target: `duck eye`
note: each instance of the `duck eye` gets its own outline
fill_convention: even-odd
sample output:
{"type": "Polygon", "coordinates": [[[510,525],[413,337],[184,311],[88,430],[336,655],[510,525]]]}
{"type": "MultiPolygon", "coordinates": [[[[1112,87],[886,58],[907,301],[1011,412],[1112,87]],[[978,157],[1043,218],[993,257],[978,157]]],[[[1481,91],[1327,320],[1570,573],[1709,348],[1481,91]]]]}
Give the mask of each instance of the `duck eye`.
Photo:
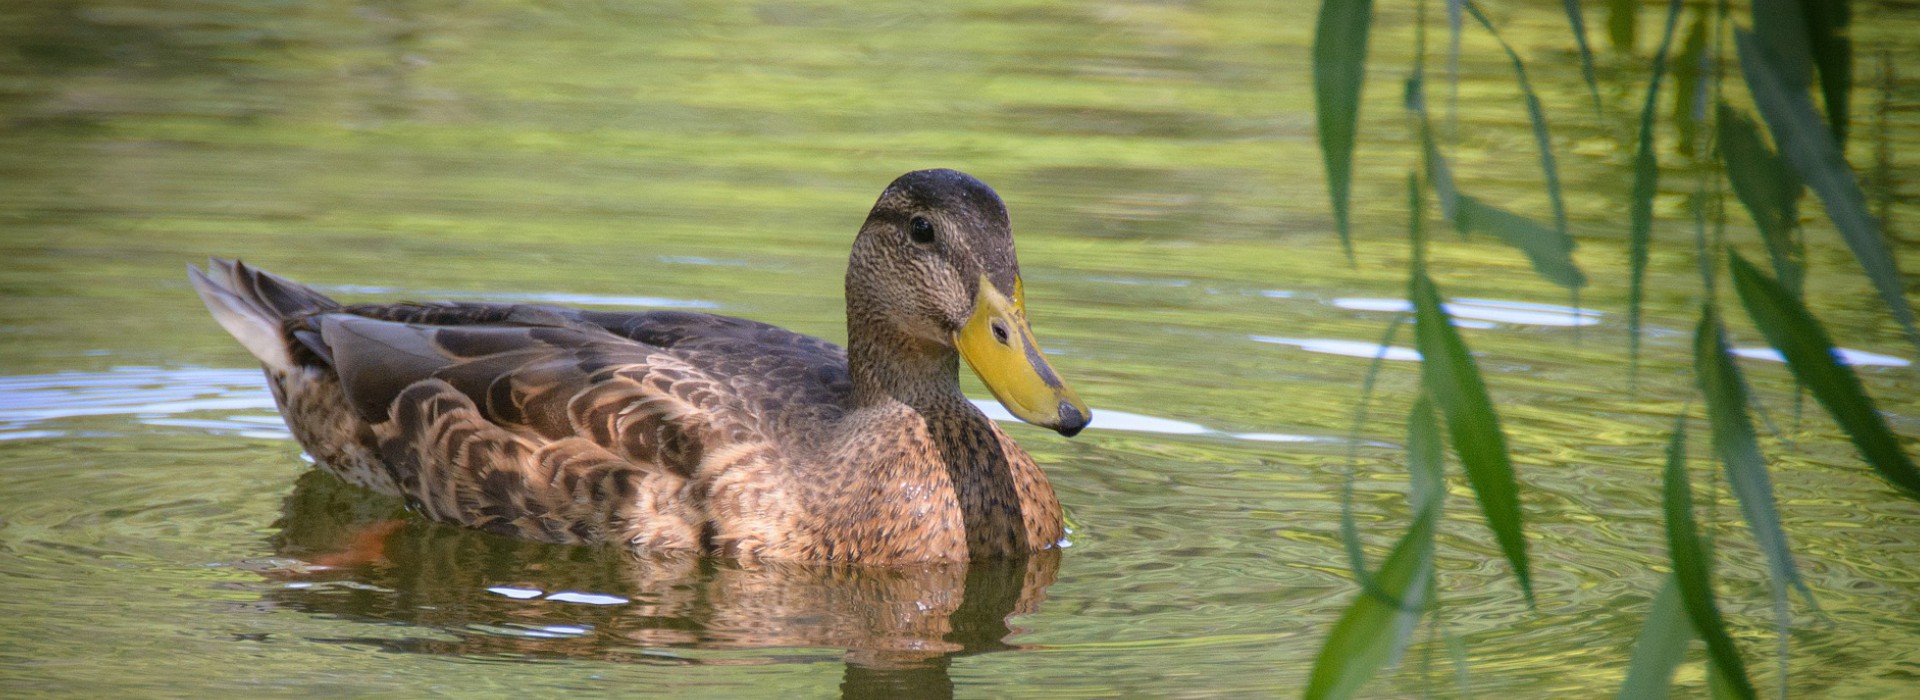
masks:
{"type": "Polygon", "coordinates": [[[935,238],[935,232],[931,223],[923,217],[916,216],[912,218],[909,228],[910,237],[913,242],[919,244],[928,244],[933,242],[935,238]]]}

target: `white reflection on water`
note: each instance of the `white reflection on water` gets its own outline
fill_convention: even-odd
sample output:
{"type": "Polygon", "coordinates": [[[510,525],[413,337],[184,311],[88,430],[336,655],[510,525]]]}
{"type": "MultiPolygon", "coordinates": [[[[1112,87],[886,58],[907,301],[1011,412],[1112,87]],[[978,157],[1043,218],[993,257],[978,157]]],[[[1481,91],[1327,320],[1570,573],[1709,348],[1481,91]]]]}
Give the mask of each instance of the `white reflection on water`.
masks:
{"type": "Polygon", "coordinates": [[[502,586],[496,586],[485,589],[490,592],[519,600],[524,600],[538,597],[544,594],[544,592],[536,589],[527,589],[502,586]]]}
{"type": "Polygon", "coordinates": [[[570,591],[563,591],[547,595],[544,600],[571,603],[593,605],[622,605],[630,602],[628,598],[604,594],[570,591]]]}
{"type": "MultiPolygon", "coordinates": [[[[1835,348],[1835,356],[1848,365],[1861,366],[1905,367],[1913,364],[1909,360],[1898,357],[1844,348],[1835,348]]],[[[1785,358],[1776,350],[1770,347],[1736,347],[1731,350],[1732,354],[1752,359],[1776,362],[1785,362],[1785,358]]]]}
{"type": "Polygon", "coordinates": [[[595,605],[622,605],[630,602],[629,598],[607,594],[576,591],[561,591],[548,594],[538,589],[523,588],[507,586],[495,586],[485,589],[489,592],[518,600],[532,600],[544,596],[544,600],[568,603],[595,605]]]}
{"type": "MultiPolygon", "coordinates": [[[[1460,298],[1444,304],[1443,309],[1456,319],[1456,325],[1472,328],[1489,328],[1498,323],[1518,325],[1570,327],[1597,325],[1604,314],[1598,311],[1551,304],[1500,300],[1460,298]]],[[[1333,299],[1330,304],[1339,308],[1362,311],[1411,313],[1413,309],[1411,303],[1405,299],[1347,297],[1333,299]]]]}
{"type": "MultiPolygon", "coordinates": [[[[1094,408],[1094,420],[1088,425],[1087,430],[1109,430],[1177,435],[1202,435],[1265,442],[1291,442],[1295,443],[1344,442],[1342,438],[1274,433],[1231,433],[1214,429],[1200,424],[1103,408],[1094,408]]],[[[1012,423],[1020,421],[998,403],[987,399],[971,399],[972,403],[990,418],[1002,422],[1012,423]]]]}
{"type": "MultiPolygon", "coordinates": [[[[1292,338],[1254,335],[1249,338],[1260,342],[1293,346],[1306,351],[1320,353],[1371,359],[1377,356],[1382,356],[1382,346],[1376,343],[1334,339],[1292,338]]],[[[1396,346],[1385,347],[1384,359],[1396,361],[1418,361],[1422,358],[1418,350],[1396,346]]]]}
{"type": "Polygon", "coordinates": [[[0,440],[67,436],[68,432],[47,424],[68,419],[104,416],[131,416],[142,424],[197,429],[256,438],[289,439],[259,370],[198,369],[168,369],[131,367],[104,372],[0,377],[0,440]],[[231,412],[265,410],[265,414],[231,412]]]}

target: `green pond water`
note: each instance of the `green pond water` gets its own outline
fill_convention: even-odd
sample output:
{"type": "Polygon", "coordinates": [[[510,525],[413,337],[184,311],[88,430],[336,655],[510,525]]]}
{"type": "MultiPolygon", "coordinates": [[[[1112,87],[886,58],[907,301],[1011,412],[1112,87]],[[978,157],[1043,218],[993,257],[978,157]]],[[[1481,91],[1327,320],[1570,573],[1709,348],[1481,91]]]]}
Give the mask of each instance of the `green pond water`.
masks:
{"type": "MultiPolygon", "coordinates": [[[[388,2],[12,0],[0,6],[0,693],[9,696],[537,695],[571,691],[709,697],[1273,696],[1297,693],[1330,626],[1355,593],[1337,531],[1360,381],[1405,288],[1405,173],[1413,161],[1398,95],[1413,47],[1410,4],[1381,5],[1357,161],[1355,265],[1334,236],[1313,128],[1309,55],[1314,2],[691,3],[399,0],[388,2]],[[1009,429],[1044,465],[1072,520],[1071,546],[1042,558],[953,568],[864,569],[633,560],[611,551],[530,545],[431,523],[313,471],[281,426],[252,359],[209,318],[185,281],[187,263],[234,255],[350,300],[454,298],[715,310],[843,339],[841,277],[849,242],[879,190],[902,171],[961,168],[996,186],[1011,207],[1036,333],[1097,417],[1078,439],[1015,423],[1009,429]]],[[[1489,4],[1547,103],[1587,287],[1578,303],[1532,274],[1523,255],[1487,239],[1439,238],[1430,261],[1487,378],[1514,450],[1539,595],[1529,611],[1457,471],[1439,537],[1438,622],[1369,693],[1534,697],[1610,695],[1666,566],[1658,494],[1662,441],[1690,397],[1689,341],[1701,294],[1686,198],[1696,182],[1666,130],[1643,367],[1629,391],[1624,315],[1627,168],[1658,8],[1646,7],[1637,55],[1605,50],[1603,11],[1591,7],[1603,110],[1592,109],[1556,2],[1489,4]],[[1445,637],[1465,648],[1463,691],[1445,637]]],[[[1795,603],[1787,662],[1795,696],[1898,697],[1920,693],[1920,507],[1877,478],[1778,362],[1741,361],[1772,428],[1762,432],[1791,546],[1824,614],[1795,603]]],[[[1854,161],[1909,270],[1920,269],[1920,12],[1904,2],[1855,2],[1854,161]]],[[[1444,32],[1432,36],[1431,95],[1465,190],[1543,221],[1550,216],[1521,99],[1497,46],[1468,31],[1456,93],[1445,83],[1444,32]]],[[[1914,355],[1809,202],[1810,295],[1910,451],[1920,450],[1920,385],[1914,355]]],[[[1375,563],[1407,523],[1401,421],[1419,376],[1409,350],[1392,351],[1357,449],[1355,514],[1375,563]]],[[[1765,566],[1702,449],[1693,464],[1705,528],[1717,538],[1721,604],[1761,688],[1777,679],[1765,566]]],[[[1725,238],[1761,256],[1745,212],[1731,210],[1725,238]]],[[[1677,675],[1684,693],[1705,693],[1699,650],[1677,675]]],[[[1764,347],[1731,305],[1737,347],[1764,347]]]]}

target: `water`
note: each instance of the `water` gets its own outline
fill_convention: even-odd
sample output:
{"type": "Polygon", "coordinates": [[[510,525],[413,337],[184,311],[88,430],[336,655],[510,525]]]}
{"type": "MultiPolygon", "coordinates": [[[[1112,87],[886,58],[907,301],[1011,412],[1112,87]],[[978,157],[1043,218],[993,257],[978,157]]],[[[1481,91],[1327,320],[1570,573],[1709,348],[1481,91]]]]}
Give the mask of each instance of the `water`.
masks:
{"type": "MultiPolygon", "coordinates": [[[[1396,97],[1407,59],[1406,7],[1382,6],[1356,173],[1358,260],[1349,267],[1331,233],[1308,96],[1309,11],[1260,3],[999,5],[696,3],[669,10],[590,2],[316,4],[16,0],[0,15],[0,418],[0,691],[12,696],[649,693],[689,696],[1256,696],[1293,693],[1353,589],[1337,537],[1338,489],[1357,451],[1357,516],[1375,562],[1407,521],[1398,444],[1418,365],[1389,360],[1358,445],[1348,439],[1360,381],[1404,292],[1404,128],[1396,97]],[[1098,418],[1079,439],[1019,425],[1008,428],[1047,468],[1074,525],[1068,549],[1027,562],[885,570],[631,559],[605,551],[524,544],[429,523],[311,471],[278,422],[248,357],[205,314],[184,280],[186,263],[235,255],[351,299],[458,298],[709,309],[841,338],[841,268],[852,234],[880,187],[901,171],[938,165],[971,171],[1000,189],[1012,209],[1037,333],[1098,418]]],[[[1465,641],[1472,694],[1602,695],[1619,683],[1641,618],[1664,573],[1657,474],[1664,433],[1689,398],[1688,343],[1699,298],[1682,158],[1664,182],[1639,392],[1629,393],[1624,355],[1624,182],[1644,58],[1600,57],[1605,116],[1592,115],[1554,2],[1494,17],[1525,56],[1553,120],[1582,265],[1594,282],[1578,302],[1532,276],[1523,257],[1488,240],[1444,241],[1431,262],[1501,407],[1523,488],[1540,608],[1527,610],[1457,474],[1440,536],[1440,631],[1465,641]]],[[[1779,365],[1755,351],[1742,363],[1776,432],[1765,439],[1791,544],[1826,616],[1796,608],[1790,662],[1795,695],[1894,696],[1912,692],[1920,666],[1920,508],[1874,477],[1779,365]]],[[[1913,271],[1914,188],[1919,15],[1897,4],[1858,3],[1854,160],[1913,271]]],[[[1458,104],[1456,160],[1463,189],[1545,219],[1530,138],[1502,56],[1470,33],[1458,104]]],[[[1915,359],[1829,231],[1812,228],[1813,296],[1898,433],[1920,435],[1915,359]]],[[[1763,688],[1774,671],[1763,567],[1724,490],[1700,509],[1720,547],[1721,602],[1763,688]]],[[[1422,633],[1406,661],[1370,688],[1380,694],[1456,693],[1445,644],[1422,633]]],[[[1753,255],[1760,248],[1738,210],[1725,235],[1753,255]]],[[[1703,454],[1693,465],[1701,498],[1717,493],[1703,454]]],[[[1739,347],[1764,347],[1729,306],[1739,347]]],[[[1704,676],[1697,658],[1678,680],[1698,692],[1704,676]]]]}

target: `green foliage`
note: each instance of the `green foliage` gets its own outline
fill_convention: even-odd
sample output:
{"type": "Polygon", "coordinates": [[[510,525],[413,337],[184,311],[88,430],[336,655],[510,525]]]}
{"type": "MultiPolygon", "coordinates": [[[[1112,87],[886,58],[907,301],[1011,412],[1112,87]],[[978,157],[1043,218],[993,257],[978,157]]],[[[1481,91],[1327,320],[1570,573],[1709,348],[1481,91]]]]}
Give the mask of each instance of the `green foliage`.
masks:
{"type": "Polygon", "coordinates": [[[1352,256],[1349,204],[1353,146],[1365,73],[1365,56],[1371,17],[1371,0],[1323,0],[1314,45],[1314,79],[1319,139],[1328,180],[1336,228],[1350,260],[1352,256]]]}
{"type": "Polygon", "coordinates": [[[1707,38],[1707,12],[1698,10],[1686,33],[1680,53],[1675,57],[1672,72],[1675,87],[1669,117],[1678,132],[1677,152],[1689,156],[1696,156],[1696,143],[1698,139],[1699,123],[1705,116],[1703,107],[1706,95],[1706,79],[1710,76],[1704,69],[1707,38]]]}
{"type": "Polygon", "coordinates": [[[1579,0],[1563,0],[1563,7],[1569,21],[1569,26],[1580,57],[1582,74],[1592,100],[1596,114],[1602,112],[1602,105],[1597,87],[1592,52],[1587,39],[1582,9],[1579,0]]]}
{"type": "MultiPolygon", "coordinates": [[[[1658,109],[1683,3],[1669,0],[1661,39],[1652,57],[1630,166],[1629,223],[1628,353],[1638,376],[1643,305],[1661,171],[1655,141],[1661,115],[1673,123],[1682,155],[1710,154],[1693,193],[1695,236],[1706,296],[1692,342],[1694,387],[1705,400],[1712,447],[1753,539],[1766,560],[1780,645],[1779,683],[1785,689],[1788,590],[1797,590],[1817,612],[1818,606],[1796,567],[1774,495],[1771,475],[1747,411],[1755,408],[1729,347],[1713,291],[1716,258],[1729,256],[1734,287],[1745,309],[1803,386],[1810,388],[1868,463],[1889,483],[1920,498],[1920,472],[1803,300],[1806,273],[1798,203],[1803,189],[1812,188],[1891,315],[1920,349],[1920,336],[1890,252],[1843,152],[1851,56],[1848,3],[1755,0],[1751,32],[1735,29],[1733,46],[1750,93],[1777,152],[1754,119],[1720,99],[1714,66],[1726,63],[1725,12],[1702,8],[1688,26],[1671,70],[1676,84],[1669,109],[1658,109]],[[1706,229],[1721,175],[1753,219],[1777,280],[1764,274],[1706,229]],[[1816,74],[1827,117],[1823,121],[1811,95],[1816,74]]],[[[1422,154],[1424,180],[1411,183],[1414,253],[1409,283],[1422,376],[1421,395],[1408,419],[1408,461],[1416,505],[1440,487],[1437,410],[1491,528],[1531,605],[1534,601],[1517,483],[1492,399],[1427,270],[1421,229],[1421,185],[1433,187],[1443,218],[1461,233],[1484,232],[1526,253],[1539,277],[1576,291],[1587,282],[1574,261],[1544,108],[1529,82],[1524,62],[1475,3],[1462,0],[1448,6],[1469,15],[1496,39],[1513,68],[1527,107],[1556,224],[1550,227],[1460,191],[1428,118],[1420,57],[1406,84],[1405,104],[1422,154]]],[[[1692,639],[1704,639],[1709,653],[1708,688],[1713,697],[1752,698],[1756,692],[1713,598],[1711,549],[1697,534],[1685,464],[1685,421],[1682,415],[1667,446],[1663,504],[1673,573],[1655,598],[1618,697],[1664,697],[1692,639]]],[[[1422,509],[1388,561],[1409,570],[1375,580],[1364,572],[1350,510],[1342,518],[1364,593],[1324,649],[1311,696],[1351,694],[1363,680],[1340,675],[1378,668],[1405,643],[1405,632],[1387,628],[1390,613],[1409,614],[1408,596],[1434,606],[1437,598],[1398,586],[1429,564],[1433,553],[1410,539],[1430,536],[1429,512],[1422,509]],[[1342,665],[1328,659],[1341,652],[1358,655],[1342,665]],[[1370,631],[1347,627],[1367,620],[1379,625],[1370,631]]],[[[1632,54],[1639,2],[1609,1],[1608,33],[1617,52],[1632,54]]],[[[1599,107],[1578,1],[1564,2],[1588,84],[1599,107]]],[[[1323,7],[1322,32],[1328,31],[1329,11],[1323,7]]],[[[1344,170],[1335,192],[1349,188],[1344,170]]]]}
{"type": "Polygon", "coordinates": [[[1633,181],[1629,205],[1629,261],[1630,269],[1628,315],[1629,352],[1634,374],[1637,375],[1642,320],[1641,313],[1644,297],[1645,272],[1650,254],[1652,225],[1652,202],[1657,191],[1659,170],[1654,148],[1654,118],[1660,84],[1666,68],[1666,59],[1681,7],[1681,0],[1671,0],[1662,40],[1653,62],[1649,86],[1640,117],[1636,151],[1633,161],[1633,181]]]}
{"type": "MultiPolygon", "coordinates": [[[[1417,75],[1407,81],[1405,105],[1413,115],[1420,140],[1427,183],[1433,189],[1444,216],[1462,236],[1472,232],[1484,233],[1524,252],[1537,275],[1574,292],[1586,284],[1586,278],[1572,258],[1576,243],[1564,229],[1551,229],[1531,219],[1496,206],[1457,190],[1448,161],[1439,150],[1425,108],[1424,81],[1417,75]]],[[[1543,166],[1552,169],[1551,161],[1543,166]]]]}
{"type": "MultiPolygon", "coordinates": [[[[1771,479],[1747,413],[1746,383],[1732,359],[1716,309],[1709,303],[1703,306],[1694,341],[1696,380],[1707,404],[1713,449],[1722,464],[1727,481],[1738,502],[1742,516],[1767,561],[1776,618],[1776,628],[1782,651],[1786,644],[1789,586],[1799,590],[1810,605],[1815,603],[1810,591],[1799,577],[1777,509],[1771,479]]],[[[1781,654],[1779,671],[1784,683],[1787,672],[1785,654],[1781,654]]]]}
{"type": "Polygon", "coordinates": [[[1639,5],[1638,0],[1608,0],[1608,34],[1614,51],[1631,54],[1634,49],[1636,35],[1639,5]]]}
{"type": "Polygon", "coordinates": [[[1423,509],[1416,515],[1413,525],[1397,543],[1374,578],[1386,598],[1362,593],[1337,621],[1317,656],[1304,698],[1351,698],[1379,667],[1387,663],[1395,647],[1398,630],[1409,628],[1419,615],[1416,597],[1426,590],[1426,577],[1431,576],[1432,530],[1438,516],[1437,509],[1423,509]],[[1399,600],[1411,603],[1406,607],[1398,605],[1399,600]]]}
{"type": "Polygon", "coordinates": [[[1754,121],[1722,102],[1716,106],[1717,139],[1720,156],[1726,164],[1726,173],[1735,195],[1751,215],[1764,240],[1776,275],[1792,296],[1799,297],[1803,283],[1803,256],[1796,232],[1798,224],[1798,200],[1803,188],[1798,178],[1785,162],[1764,143],[1754,121]]]}
{"type": "Polygon", "coordinates": [[[1455,453],[1463,466],[1487,520],[1530,605],[1535,601],[1518,496],[1518,488],[1499,420],[1472,356],[1440,303],[1439,293],[1423,269],[1415,269],[1408,293],[1415,308],[1415,334],[1422,357],[1423,386],[1442,412],[1455,453]]]}
{"type": "Polygon", "coordinates": [[[1337,622],[1316,659],[1305,698],[1344,698],[1353,696],[1380,666],[1392,663],[1401,655],[1426,607],[1432,604],[1433,576],[1433,531],[1445,496],[1441,432],[1430,401],[1422,395],[1409,414],[1407,438],[1411,486],[1408,497],[1415,510],[1414,523],[1399,540],[1377,573],[1367,573],[1354,530],[1349,494],[1343,492],[1342,528],[1362,591],[1337,622]]]}
{"type": "Polygon", "coordinates": [[[1854,173],[1829,130],[1814,109],[1804,83],[1795,73],[1804,71],[1789,54],[1784,57],[1775,47],[1764,44],[1750,31],[1734,31],[1742,69],[1753,97],[1785,159],[1822,201],[1831,220],[1882,297],[1890,314],[1902,325],[1916,349],[1920,349],[1920,330],[1916,330],[1914,314],[1905,298],[1899,273],[1877,222],[1870,214],[1854,173]]]}
{"type": "Polygon", "coordinates": [[[1770,344],[1786,358],[1789,368],[1802,384],[1810,388],[1832,417],[1845,430],[1862,455],[1885,479],[1915,496],[1920,496],[1920,472],[1906,454],[1855,374],[1836,357],[1836,350],[1823,326],[1783,284],[1770,279],[1736,253],[1729,259],[1736,291],[1747,310],[1770,344]]]}
{"type": "Polygon", "coordinates": [[[1560,231],[1556,231],[1528,218],[1486,203],[1469,195],[1461,194],[1455,198],[1454,222],[1458,230],[1483,232],[1491,235],[1526,254],[1535,272],[1543,278],[1570,290],[1577,290],[1586,284],[1586,278],[1572,259],[1575,243],[1572,237],[1560,231]]]}
{"type": "MultiPolygon", "coordinates": [[[[1769,78],[1796,94],[1806,93],[1817,70],[1819,77],[1829,133],[1836,144],[1844,148],[1850,111],[1848,104],[1852,79],[1852,45],[1848,35],[1851,13],[1849,0],[1756,0],[1753,4],[1753,31],[1770,55],[1773,70],[1769,78]]],[[[1742,53],[1743,70],[1747,62],[1742,53]]]]}
{"type": "Polygon", "coordinates": [[[1664,478],[1664,511],[1670,559],[1674,569],[1671,579],[1677,588],[1694,632],[1705,640],[1716,676],[1730,685],[1738,698],[1753,698],[1755,693],[1746,676],[1744,664],[1715,604],[1711,583],[1711,558],[1701,544],[1692,513],[1691,491],[1685,469],[1685,436],[1683,424],[1677,425],[1668,445],[1664,478]]]}
{"type": "Polygon", "coordinates": [[[1843,148],[1846,144],[1850,110],[1848,104],[1852,83],[1852,47],[1849,31],[1851,16],[1849,0],[1813,0],[1803,3],[1802,8],[1811,50],[1819,73],[1827,120],[1835,141],[1843,148]]]}
{"type": "Polygon", "coordinates": [[[1695,637],[1674,577],[1669,575],[1654,599],[1646,621],[1636,641],[1627,676],[1616,695],[1621,700],[1667,697],[1675,668],[1684,660],[1688,645],[1695,637]]]}
{"type": "MultiPolygon", "coordinates": [[[[1508,57],[1515,72],[1517,83],[1522,92],[1535,140],[1555,223],[1553,230],[1565,239],[1567,228],[1565,206],[1553,150],[1549,127],[1541,104],[1528,79],[1524,63],[1519,56],[1498,32],[1475,2],[1466,0],[1465,9],[1499,44],[1508,57]]],[[[1570,249],[1571,240],[1567,238],[1570,249]]]]}

